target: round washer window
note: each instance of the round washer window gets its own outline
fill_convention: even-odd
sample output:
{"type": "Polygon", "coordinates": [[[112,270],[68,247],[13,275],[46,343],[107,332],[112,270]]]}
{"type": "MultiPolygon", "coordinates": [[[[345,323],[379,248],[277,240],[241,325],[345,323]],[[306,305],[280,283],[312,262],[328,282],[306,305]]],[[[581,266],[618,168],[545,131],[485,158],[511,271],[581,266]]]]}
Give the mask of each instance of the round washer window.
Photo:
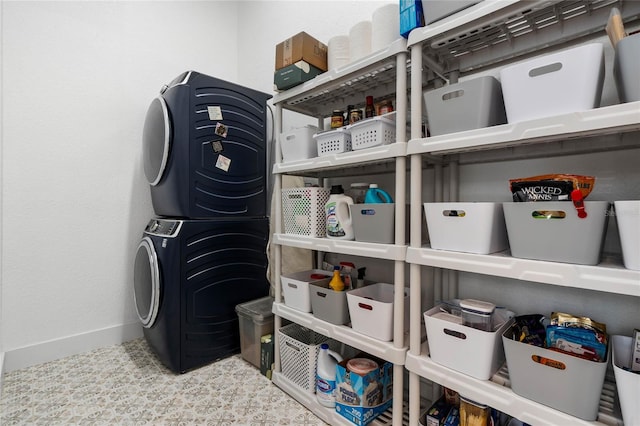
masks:
{"type": "Polygon", "coordinates": [[[159,96],[152,101],[148,109],[145,119],[143,131],[143,147],[144,169],[145,175],[149,183],[153,186],[157,185],[162,178],[168,158],[171,142],[171,129],[169,113],[165,100],[159,96]]]}
{"type": "Polygon", "coordinates": [[[140,320],[145,328],[152,327],[158,314],[160,295],[160,276],[156,253],[150,238],[146,237],[140,243],[136,253],[134,269],[134,299],[137,313],[140,320]]]}

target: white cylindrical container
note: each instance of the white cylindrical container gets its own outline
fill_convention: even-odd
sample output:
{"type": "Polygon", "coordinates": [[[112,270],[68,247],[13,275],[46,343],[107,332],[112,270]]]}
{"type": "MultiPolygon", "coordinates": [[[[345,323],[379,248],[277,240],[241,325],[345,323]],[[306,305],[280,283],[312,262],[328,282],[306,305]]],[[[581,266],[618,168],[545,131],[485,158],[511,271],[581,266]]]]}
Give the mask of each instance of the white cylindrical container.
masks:
{"type": "Polygon", "coordinates": [[[349,39],[350,61],[353,62],[363,57],[368,56],[371,52],[372,30],[372,21],[361,21],[350,28],[349,39]]]}
{"type": "Polygon", "coordinates": [[[327,343],[323,343],[320,347],[317,360],[316,389],[316,397],[318,402],[323,406],[331,408],[335,407],[336,373],[336,367],[337,363],[343,360],[340,354],[330,350],[327,343]]]}
{"type": "Polygon", "coordinates": [[[388,4],[377,9],[373,12],[372,19],[372,35],[371,48],[373,52],[387,48],[393,42],[400,37],[400,25],[399,8],[397,4],[388,4]]]}
{"type": "Polygon", "coordinates": [[[353,204],[353,199],[345,194],[341,185],[332,186],[329,199],[325,205],[326,223],[326,238],[349,240],[354,240],[354,233],[349,206],[353,204]]]}
{"type": "Polygon", "coordinates": [[[345,65],[349,63],[350,59],[349,36],[345,35],[338,35],[329,39],[328,44],[327,56],[328,60],[328,69],[331,70],[345,65]]]}

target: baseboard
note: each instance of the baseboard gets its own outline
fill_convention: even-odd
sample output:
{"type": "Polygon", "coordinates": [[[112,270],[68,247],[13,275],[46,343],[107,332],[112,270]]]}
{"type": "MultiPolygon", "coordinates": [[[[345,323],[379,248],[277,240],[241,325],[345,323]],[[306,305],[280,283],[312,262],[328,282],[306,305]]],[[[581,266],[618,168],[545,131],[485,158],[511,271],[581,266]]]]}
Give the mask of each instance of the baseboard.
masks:
{"type": "Polygon", "coordinates": [[[0,396],[2,393],[3,384],[4,372],[4,364],[5,354],[4,352],[0,352],[0,396]]]}
{"type": "Polygon", "coordinates": [[[122,343],[143,336],[142,328],[139,322],[136,322],[66,337],[8,351],[5,353],[4,366],[4,371],[8,372],[47,362],[104,347],[122,343]]]}

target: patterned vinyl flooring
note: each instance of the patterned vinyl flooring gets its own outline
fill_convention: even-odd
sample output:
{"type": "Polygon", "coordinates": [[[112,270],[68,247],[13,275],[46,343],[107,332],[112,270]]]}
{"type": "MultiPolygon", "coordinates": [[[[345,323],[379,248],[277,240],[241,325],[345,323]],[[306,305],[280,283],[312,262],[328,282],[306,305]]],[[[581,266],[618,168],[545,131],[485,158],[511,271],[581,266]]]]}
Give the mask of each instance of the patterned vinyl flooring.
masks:
{"type": "Polygon", "coordinates": [[[180,375],[175,374],[165,368],[152,352],[144,339],[137,339],[122,344],[96,350],[5,374],[0,401],[0,424],[4,426],[13,425],[251,425],[261,426],[290,425],[320,426],[326,424],[273,384],[252,365],[236,355],[180,375]]]}

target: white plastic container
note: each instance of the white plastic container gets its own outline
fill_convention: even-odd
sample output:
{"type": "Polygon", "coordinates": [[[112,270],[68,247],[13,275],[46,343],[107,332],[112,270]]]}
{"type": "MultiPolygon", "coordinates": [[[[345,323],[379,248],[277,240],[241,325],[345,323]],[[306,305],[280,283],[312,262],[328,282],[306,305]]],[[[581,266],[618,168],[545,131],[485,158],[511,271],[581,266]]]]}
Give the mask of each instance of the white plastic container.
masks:
{"type": "Polygon", "coordinates": [[[313,237],[324,237],[326,233],[326,224],[324,207],[329,197],[329,190],[324,188],[310,187],[302,188],[286,188],[281,190],[282,198],[283,220],[285,233],[290,234],[296,234],[313,237]]]}
{"type": "MultiPolygon", "coordinates": [[[[393,339],[394,307],[394,285],[386,283],[376,283],[355,290],[347,291],[347,301],[353,329],[358,332],[371,337],[384,341],[390,341],[393,339]]],[[[404,330],[407,331],[409,325],[408,316],[409,312],[408,307],[409,293],[407,288],[403,288],[404,294],[404,330]]]]}
{"type": "Polygon", "coordinates": [[[496,307],[493,303],[472,299],[464,299],[460,301],[460,306],[462,310],[462,321],[463,325],[485,331],[492,331],[493,326],[492,321],[492,316],[496,307]]]}
{"type": "Polygon", "coordinates": [[[589,421],[595,421],[598,416],[600,398],[608,363],[608,359],[604,362],[595,362],[567,354],[520,342],[511,339],[512,330],[506,330],[503,334],[503,342],[508,367],[512,390],[519,395],[576,417],[589,421]]]}
{"type": "Polygon", "coordinates": [[[635,270],[640,270],[640,200],[635,201],[615,201],[614,203],[617,223],[621,242],[624,266],[628,269],[635,270]]]}
{"type": "Polygon", "coordinates": [[[505,357],[501,340],[502,334],[512,323],[513,313],[506,310],[503,324],[493,331],[489,332],[465,326],[450,319],[451,315],[443,316],[441,309],[442,305],[438,305],[424,313],[425,324],[429,346],[430,357],[435,362],[446,367],[463,373],[481,380],[488,380],[495,374],[504,363],[505,357]]]}
{"type": "Polygon", "coordinates": [[[281,276],[282,289],[284,297],[284,301],[286,305],[302,312],[311,312],[312,308],[310,298],[310,284],[317,284],[319,285],[328,283],[331,278],[331,274],[327,271],[315,269],[314,270],[302,271],[281,276]]]}
{"type": "Polygon", "coordinates": [[[602,243],[609,211],[609,203],[605,201],[584,201],[587,217],[580,219],[572,202],[564,201],[546,201],[544,202],[508,202],[503,204],[510,248],[513,257],[529,259],[590,265],[595,265],[599,262],[602,243]],[[548,214],[552,218],[545,218],[548,214]]]}
{"type": "Polygon", "coordinates": [[[431,247],[436,249],[465,252],[480,254],[487,254],[505,250],[508,246],[508,242],[504,219],[503,211],[501,203],[483,202],[454,202],[452,203],[425,203],[424,206],[431,247]]]}
{"type": "Polygon", "coordinates": [[[283,162],[287,162],[317,157],[317,144],[312,136],[318,132],[318,129],[316,126],[307,125],[302,127],[294,128],[288,132],[281,134],[280,145],[283,161],[283,162]]]}
{"type": "Polygon", "coordinates": [[[341,185],[334,185],[331,190],[329,198],[325,205],[326,231],[326,237],[331,239],[354,240],[354,233],[351,215],[349,206],[353,204],[353,200],[350,196],[345,195],[341,185]]]}
{"type": "Polygon", "coordinates": [[[317,153],[319,157],[352,151],[352,146],[351,135],[348,126],[347,126],[315,134],[313,137],[317,144],[317,153]]]}
{"type": "Polygon", "coordinates": [[[316,397],[318,402],[323,406],[331,408],[335,407],[336,372],[336,367],[337,363],[343,360],[342,356],[336,352],[329,349],[327,342],[320,345],[318,353],[316,380],[316,397]]]}
{"type": "Polygon", "coordinates": [[[351,140],[352,150],[357,150],[364,149],[376,146],[385,145],[395,143],[396,136],[395,133],[396,126],[395,121],[383,116],[379,116],[358,121],[350,125],[349,128],[351,135],[351,140]]]}
{"type": "Polygon", "coordinates": [[[593,43],[534,58],[502,69],[500,75],[508,122],[513,123],[574,112],[584,111],[599,107],[604,79],[604,52],[602,43],[593,43]]]}
{"type": "Polygon", "coordinates": [[[611,335],[614,374],[618,393],[618,397],[621,408],[623,420],[625,425],[636,425],[640,424],[640,385],[640,374],[625,370],[622,368],[629,368],[631,364],[632,344],[632,338],[627,336],[611,335]]]}

